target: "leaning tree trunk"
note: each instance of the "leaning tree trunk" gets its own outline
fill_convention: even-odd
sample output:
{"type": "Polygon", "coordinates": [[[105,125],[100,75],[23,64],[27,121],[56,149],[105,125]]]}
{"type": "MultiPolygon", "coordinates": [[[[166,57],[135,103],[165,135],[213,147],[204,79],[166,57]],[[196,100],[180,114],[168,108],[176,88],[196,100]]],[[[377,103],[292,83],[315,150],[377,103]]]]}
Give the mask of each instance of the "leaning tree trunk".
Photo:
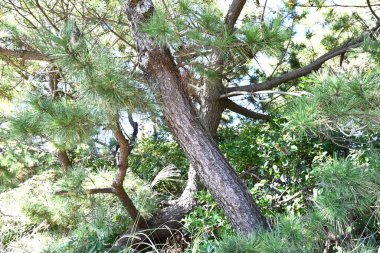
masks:
{"type": "Polygon", "coordinates": [[[259,210],[247,188],[231,166],[224,157],[210,134],[205,130],[191,105],[187,92],[187,83],[180,75],[177,67],[167,49],[158,47],[153,41],[140,31],[138,25],[145,21],[146,17],[154,10],[153,3],[149,0],[141,0],[136,3],[131,1],[125,5],[125,10],[134,39],[137,45],[139,56],[139,63],[147,78],[150,82],[154,82],[157,86],[156,94],[160,102],[167,122],[171,130],[176,137],[190,162],[196,170],[201,180],[206,187],[215,198],[224,211],[232,226],[240,233],[249,233],[267,226],[267,222],[259,210]]]}
{"type": "MultiPolygon", "coordinates": [[[[188,173],[188,178],[186,186],[180,197],[178,199],[169,202],[169,206],[162,209],[149,220],[152,227],[156,227],[165,226],[172,229],[177,229],[181,227],[181,220],[189,213],[194,210],[196,204],[195,195],[199,188],[199,184],[197,182],[197,178],[196,169],[190,165],[188,173]]],[[[219,99],[220,95],[220,91],[214,87],[220,87],[223,85],[217,85],[222,82],[219,80],[215,80],[211,82],[206,82],[200,89],[200,94],[203,96],[197,96],[197,99],[200,106],[196,113],[204,129],[214,138],[216,135],[217,129],[220,123],[221,116],[226,107],[224,101],[219,99]]]]}
{"type": "MultiPolygon", "coordinates": [[[[199,105],[196,110],[198,117],[206,131],[214,138],[215,138],[222,114],[228,106],[228,100],[220,99],[220,97],[225,91],[221,76],[223,61],[218,51],[213,51],[214,67],[221,74],[217,77],[206,81],[195,89],[193,87],[189,89],[190,94],[199,105]]],[[[150,220],[153,227],[158,227],[164,225],[173,229],[177,229],[182,225],[179,221],[186,215],[192,211],[196,205],[195,196],[194,196],[198,189],[196,170],[190,165],[188,173],[188,178],[186,187],[179,198],[173,201],[170,201],[170,206],[162,209],[150,220]]],[[[245,1],[235,0],[232,4],[235,15],[230,17],[228,14],[225,23],[228,30],[232,32],[232,27],[244,5],[245,1]],[[238,5],[239,10],[235,10],[238,5]]]]}

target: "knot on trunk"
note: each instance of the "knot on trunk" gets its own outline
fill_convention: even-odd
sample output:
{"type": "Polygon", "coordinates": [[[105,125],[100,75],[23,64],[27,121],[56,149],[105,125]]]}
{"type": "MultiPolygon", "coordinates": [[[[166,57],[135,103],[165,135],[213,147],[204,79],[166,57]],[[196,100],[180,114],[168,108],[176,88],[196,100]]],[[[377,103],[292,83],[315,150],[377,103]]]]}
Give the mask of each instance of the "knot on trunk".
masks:
{"type": "Polygon", "coordinates": [[[141,0],[143,1],[138,1],[136,8],[136,12],[137,14],[142,16],[145,17],[150,14],[151,14],[154,9],[154,8],[153,4],[151,0],[141,0]]]}
{"type": "Polygon", "coordinates": [[[145,51],[145,52],[140,53],[139,56],[139,60],[138,58],[139,64],[142,68],[147,69],[148,67],[149,60],[150,56],[149,58],[149,53],[145,51]]]}

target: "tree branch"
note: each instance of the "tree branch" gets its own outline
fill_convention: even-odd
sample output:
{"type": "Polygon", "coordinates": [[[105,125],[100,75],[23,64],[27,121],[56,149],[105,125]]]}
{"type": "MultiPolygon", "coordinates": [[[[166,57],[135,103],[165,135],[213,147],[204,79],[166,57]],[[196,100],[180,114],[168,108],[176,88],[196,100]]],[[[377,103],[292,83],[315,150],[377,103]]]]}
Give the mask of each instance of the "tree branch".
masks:
{"type": "Polygon", "coordinates": [[[262,23],[264,20],[265,11],[267,4],[267,0],[265,0],[265,1],[262,13],[261,18],[262,19],[260,19],[262,23]]]}
{"type": "MultiPolygon", "coordinates": [[[[347,43],[336,48],[324,54],[308,65],[289,72],[282,75],[273,79],[269,80],[253,85],[248,85],[236,87],[227,87],[225,93],[229,93],[238,91],[255,92],[265,90],[269,90],[282,84],[296,79],[307,75],[314,71],[318,70],[325,62],[348,51],[349,50],[354,48],[359,47],[366,37],[364,35],[360,37],[352,40],[347,43]]],[[[380,26],[380,22],[377,22],[376,26],[370,32],[376,32],[380,26]]]]}
{"type": "Polygon", "coordinates": [[[56,25],[54,23],[49,17],[40,4],[38,0],[35,0],[36,7],[40,10],[43,15],[47,20],[52,27],[53,27],[56,32],[59,32],[60,31],[56,25]]]}
{"type": "Polygon", "coordinates": [[[114,194],[115,192],[113,188],[96,188],[92,189],[88,189],[83,192],[78,192],[80,193],[68,191],[59,191],[55,192],[55,195],[60,195],[73,196],[77,196],[78,194],[87,195],[103,193],[110,193],[114,194]]]}
{"type": "Polygon", "coordinates": [[[128,112],[128,120],[130,125],[132,126],[133,130],[132,136],[130,137],[129,144],[128,154],[130,154],[134,146],[135,141],[136,142],[138,131],[138,124],[133,118],[132,113],[128,112]]]}
{"type": "Polygon", "coordinates": [[[139,212],[131,199],[128,195],[123,186],[124,181],[128,167],[129,145],[129,140],[124,136],[118,117],[117,119],[116,125],[113,130],[113,134],[119,145],[120,150],[119,158],[117,162],[117,169],[115,177],[112,184],[112,187],[116,196],[117,196],[123,205],[126,209],[128,213],[136,224],[138,228],[148,228],[148,225],[145,219],[141,216],[140,212],[139,212]]]}
{"type": "Polygon", "coordinates": [[[276,207],[278,207],[286,203],[291,201],[299,196],[304,192],[302,191],[300,191],[296,193],[283,200],[277,202],[275,206],[276,207]]]}
{"type": "Polygon", "coordinates": [[[226,16],[225,19],[225,23],[229,30],[232,30],[243,8],[246,2],[246,0],[233,0],[233,1],[230,6],[226,16]]]}
{"type": "Polygon", "coordinates": [[[255,119],[268,120],[270,117],[271,116],[255,112],[245,108],[228,99],[225,100],[226,106],[226,108],[234,112],[249,118],[255,119]]]}
{"type": "Polygon", "coordinates": [[[376,20],[380,20],[380,19],[373,9],[371,5],[370,0],[367,0],[367,4],[371,12],[376,19],[376,20]]]}
{"type": "Polygon", "coordinates": [[[10,217],[18,217],[16,216],[10,215],[3,213],[0,209],[0,214],[1,216],[10,217]]]}
{"type": "Polygon", "coordinates": [[[288,95],[295,96],[299,97],[305,95],[312,96],[312,94],[308,92],[304,91],[297,91],[291,92],[281,91],[266,90],[262,91],[253,92],[241,91],[236,91],[229,93],[221,95],[220,98],[225,98],[242,95],[248,95],[263,94],[288,95]]]}
{"type": "Polygon", "coordinates": [[[27,60],[44,61],[50,61],[49,57],[37,51],[21,50],[13,50],[7,49],[0,47],[0,56],[3,56],[11,58],[19,58],[23,60],[27,60]]]}

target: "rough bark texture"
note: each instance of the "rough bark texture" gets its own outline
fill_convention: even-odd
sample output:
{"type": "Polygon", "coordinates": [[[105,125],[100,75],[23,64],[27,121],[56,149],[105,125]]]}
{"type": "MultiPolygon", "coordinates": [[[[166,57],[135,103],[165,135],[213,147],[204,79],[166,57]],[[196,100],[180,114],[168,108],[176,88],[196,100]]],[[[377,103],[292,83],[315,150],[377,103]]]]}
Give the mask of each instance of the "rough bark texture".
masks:
{"type": "MultiPolygon", "coordinates": [[[[199,103],[199,107],[197,113],[202,125],[211,136],[215,137],[221,118],[222,113],[226,108],[227,104],[225,99],[220,99],[220,94],[224,93],[224,86],[220,77],[213,80],[206,80],[197,90],[195,97],[199,103]]],[[[149,221],[153,228],[164,224],[169,227],[176,229],[182,225],[178,221],[195,208],[196,202],[193,195],[198,191],[196,170],[191,165],[188,172],[188,179],[186,187],[181,196],[177,200],[170,202],[170,206],[163,209],[158,213],[149,221]]],[[[228,29],[232,32],[235,23],[246,1],[244,0],[234,0],[231,4],[225,19],[225,23],[228,29]]],[[[215,68],[217,68],[221,71],[222,62],[220,59],[218,52],[214,52],[215,68]]],[[[257,114],[259,119],[261,114],[257,114]]],[[[256,115],[254,112],[251,113],[256,115]]]]}
{"type": "Polygon", "coordinates": [[[246,2],[246,0],[233,0],[230,6],[226,16],[225,19],[225,23],[228,29],[232,30],[243,8],[246,2]]]}
{"type": "Polygon", "coordinates": [[[220,95],[220,91],[224,89],[223,85],[218,85],[222,82],[206,82],[202,88],[202,96],[200,99],[200,108],[197,114],[199,116],[201,123],[207,132],[214,137],[215,137],[217,130],[218,126],[219,126],[222,114],[225,109],[225,104],[223,100],[219,99],[220,95]]]}
{"type": "Polygon", "coordinates": [[[157,89],[156,93],[163,109],[164,115],[171,130],[178,140],[187,157],[196,170],[202,182],[216,199],[237,232],[246,234],[267,226],[267,222],[252,199],[251,195],[241,179],[240,179],[221,153],[217,145],[210,134],[204,129],[191,104],[187,92],[187,87],[186,80],[183,80],[179,72],[168,51],[155,45],[154,41],[141,32],[138,26],[154,11],[153,3],[149,0],[143,0],[136,3],[128,3],[124,7],[139,54],[139,64],[149,80],[157,85],[157,89]]]}
{"type": "Polygon", "coordinates": [[[67,171],[71,165],[72,165],[70,160],[68,156],[66,151],[62,150],[59,150],[57,153],[57,155],[58,159],[61,164],[62,167],[64,171],[67,171]]]}

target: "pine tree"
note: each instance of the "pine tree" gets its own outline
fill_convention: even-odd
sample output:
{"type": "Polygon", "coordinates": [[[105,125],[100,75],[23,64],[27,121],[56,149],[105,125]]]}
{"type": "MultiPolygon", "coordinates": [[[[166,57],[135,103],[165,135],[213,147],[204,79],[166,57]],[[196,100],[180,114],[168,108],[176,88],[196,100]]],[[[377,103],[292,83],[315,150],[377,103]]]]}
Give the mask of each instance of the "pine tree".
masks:
{"type": "MultiPolygon", "coordinates": [[[[326,16],[326,23],[331,25],[332,34],[328,34],[322,42],[329,51],[314,60],[315,52],[307,54],[307,59],[295,59],[294,55],[300,55],[309,49],[306,45],[295,41],[295,26],[308,15],[296,10],[297,2],[287,0],[274,16],[266,12],[266,6],[260,9],[263,13],[254,12],[241,15],[247,2],[243,0],[233,0],[224,14],[215,1],[164,1],[157,3],[147,0],[136,0],[123,3],[90,1],[80,4],[69,1],[61,5],[43,1],[25,1],[19,6],[10,1],[1,2],[1,27],[7,34],[0,39],[0,55],[19,72],[19,78],[29,78],[30,99],[19,94],[18,113],[7,118],[14,133],[51,142],[60,150],[67,150],[82,142],[91,141],[98,129],[106,128],[112,131],[121,149],[121,153],[116,177],[111,190],[129,202],[128,196],[123,193],[123,180],[126,173],[130,143],[123,132],[120,117],[126,112],[142,112],[156,118],[155,108],[160,108],[168,126],[190,161],[188,185],[180,198],[147,223],[155,228],[170,220],[179,220],[194,207],[193,193],[196,189],[196,173],[224,211],[235,230],[243,235],[269,228],[268,223],[243,182],[218,148],[215,138],[224,111],[229,110],[254,120],[267,120],[271,111],[279,112],[278,103],[261,104],[262,100],[273,101],[277,95],[303,95],[288,89],[305,85],[296,80],[319,69],[327,61],[337,56],[344,58],[347,52],[364,44],[369,46],[365,50],[376,52],[376,44],[370,45],[377,37],[379,22],[370,29],[364,25],[351,25],[347,15],[335,16],[332,10],[326,16]],[[266,74],[260,64],[260,54],[277,59],[277,63],[271,74],[266,74]],[[46,91],[47,69],[57,71],[61,77],[49,84],[50,90],[46,91]],[[252,104],[253,111],[232,100],[237,96],[244,96],[252,104]],[[37,70],[44,70],[42,77],[37,70]]],[[[373,132],[378,131],[378,99],[377,72],[365,71],[364,75],[343,75],[324,79],[310,77],[307,89],[313,96],[303,97],[295,102],[287,114],[290,126],[305,133],[323,133],[353,136],[364,127],[373,132]]],[[[134,205],[127,204],[130,214],[136,218],[139,214],[134,205]]],[[[362,22],[362,18],[353,15],[353,20],[362,22]]],[[[143,220],[139,227],[143,229],[146,225],[143,220]]],[[[309,39],[313,36],[309,32],[305,39],[309,39]]]]}

